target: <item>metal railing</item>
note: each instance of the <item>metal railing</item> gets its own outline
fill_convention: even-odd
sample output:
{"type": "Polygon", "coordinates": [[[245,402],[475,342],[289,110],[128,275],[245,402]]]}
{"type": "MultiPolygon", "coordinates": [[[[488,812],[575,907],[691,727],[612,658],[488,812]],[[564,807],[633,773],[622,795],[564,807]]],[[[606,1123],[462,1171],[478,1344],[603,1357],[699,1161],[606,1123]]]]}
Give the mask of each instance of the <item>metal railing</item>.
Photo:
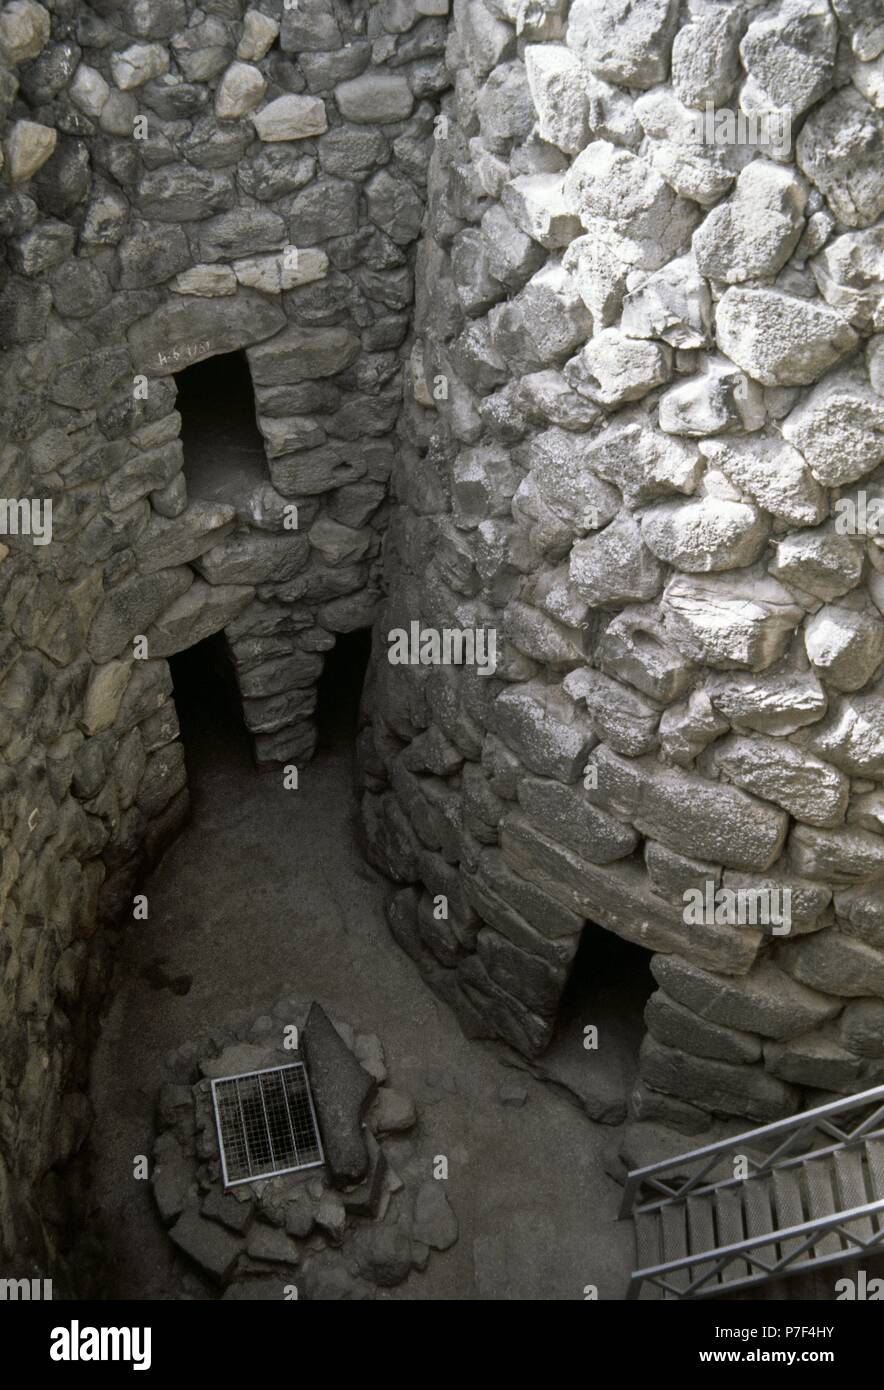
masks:
{"type": "MultiPolygon", "coordinates": [[[[824,1161],[871,1138],[884,1138],[884,1085],[877,1087],[628,1173],[619,1217],[658,1217],[664,1208],[684,1203],[689,1196],[713,1201],[715,1194],[806,1163],[824,1161]],[[749,1171],[745,1177],[724,1176],[708,1181],[714,1170],[739,1154],[749,1171]],[[860,1115],[852,1126],[840,1123],[841,1116],[860,1115]],[[836,1141],[821,1147],[814,1146],[822,1136],[836,1141]],[[768,1149],[760,1158],[749,1153],[748,1149],[768,1149]]],[[[810,1270],[859,1258],[862,1254],[884,1251],[884,1198],[814,1218],[798,1224],[766,1230],[729,1244],[707,1248],[633,1271],[626,1297],[636,1299],[645,1283],[658,1287],[664,1294],[680,1298],[701,1298],[736,1292],[787,1273],[810,1270]],[[836,1236],[844,1247],[816,1255],[808,1253],[827,1236],[836,1236]],[[726,1280],[724,1274],[734,1262],[741,1262],[749,1272],[726,1280]],[[857,1223],[866,1223],[861,1234],[857,1223]]]]}
{"type": "Polygon", "coordinates": [[[707,1297],[732,1293],[764,1282],[776,1276],[795,1271],[791,1267],[800,1263],[800,1273],[827,1265],[844,1263],[863,1254],[884,1251],[884,1224],[866,1238],[843,1229],[853,1221],[867,1220],[878,1212],[884,1215],[884,1198],[875,1202],[789,1227],[778,1228],[713,1250],[695,1252],[659,1265],[637,1270],[632,1273],[626,1297],[631,1300],[637,1299],[643,1283],[649,1283],[678,1298],[707,1297]],[[828,1233],[840,1234],[848,1244],[847,1248],[806,1259],[801,1257],[828,1233]],[[711,1280],[717,1280],[732,1262],[737,1260],[759,1269],[757,1273],[709,1286],[711,1280]],[[758,1247],[771,1247],[795,1239],[798,1244],[780,1257],[766,1258],[757,1253],[758,1247]],[[703,1269],[683,1287],[667,1282],[673,1274],[699,1266],[703,1269]]]}
{"type": "MultiPolygon", "coordinates": [[[[645,1185],[664,1196],[657,1206],[721,1186],[721,1181],[699,1188],[704,1177],[722,1161],[741,1153],[747,1148],[769,1139],[782,1141],[759,1162],[746,1153],[747,1162],[753,1167],[753,1175],[759,1175],[785,1165],[786,1155],[817,1132],[837,1139],[826,1152],[849,1146],[884,1127],[884,1084],[871,1089],[758,1128],[632,1171],[628,1174],[619,1213],[620,1220],[633,1214],[637,1196],[645,1185]],[[870,1113],[851,1129],[843,1130],[830,1118],[867,1108],[870,1113]],[[678,1181],[687,1166],[695,1163],[700,1165],[697,1172],[678,1181]],[[674,1174],[671,1186],[662,1177],[668,1172],[674,1174]]],[[[806,1157],[808,1150],[803,1148],[800,1157],[806,1157]]],[[[642,1210],[652,1209],[645,1205],[642,1210]]]]}

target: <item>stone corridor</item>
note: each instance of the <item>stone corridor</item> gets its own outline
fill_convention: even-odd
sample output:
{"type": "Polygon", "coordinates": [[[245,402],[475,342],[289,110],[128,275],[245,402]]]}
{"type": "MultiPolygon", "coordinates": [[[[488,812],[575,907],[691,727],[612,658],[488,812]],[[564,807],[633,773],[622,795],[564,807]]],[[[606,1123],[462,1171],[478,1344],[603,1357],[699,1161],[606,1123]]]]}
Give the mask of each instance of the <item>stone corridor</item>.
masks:
{"type": "MultiPolygon", "coordinates": [[[[884,23],[872,0],[0,0],[0,974],[0,1245],[4,1259],[104,1296],[254,1297],[271,1264],[301,1270],[307,1298],[621,1298],[631,1244],[612,1219],[624,1170],[884,1084],[884,91],[884,23]],[[226,1065],[252,1078],[286,1055],[279,1026],[293,1027],[328,1081],[320,1102],[358,1132],[353,1181],[250,1177],[254,1191],[220,1192],[210,1084],[226,1065]],[[429,655],[399,662],[391,645],[404,633],[427,634],[429,655]]],[[[871,1159],[839,1197],[879,1181],[871,1159]]]]}
{"type": "MultiPolygon", "coordinates": [[[[184,1271],[156,1217],[150,1182],[133,1180],[132,1155],[150,1152],[151,1117],[166,1054],[236,1016],[259,1017],[279,995],[281,980],[287,992],[320,1000],[331,1012],[382,1038],[394,1084],[413,1096],[420,1110],[422,1147],[451,1161],[448,1191],[461,1234],[444,1258],[379,1296],[412,1299],[580,1299],[585,1284],[596,1283],[601,1298],[621,1298],[631,1256],[631,1232],[614,1220],[621,1189],[603,1170],[603,1157],[616,1131],[590,1122],[568,1098],[512,1066],[506,1051],[466,1040],[451,1011],[427,991],[413,965],[395,945],[383,921],[384,879],[365,864],[356,841],[352,757],[352,693],[321,725],[320,749],[294,791],[284,791],[279,778],[255,770],[235,706],[205,685],[205,698],[183,723],[193,806],[192,820],[146,883],[150,920],[127,934],[92,1070],[91,1093],[97,1116],[92,1145],[94,1180],[92,1223],[102,1242],[104,1296],[122,1298],[215,1297],[210,1284],[184,1271]],[[186,993],[177,993],[175,981],[191,981],[186,993]]],[[[404,1135],[400,1158],[406,1162],[410,1140],[404,1135]]]]}

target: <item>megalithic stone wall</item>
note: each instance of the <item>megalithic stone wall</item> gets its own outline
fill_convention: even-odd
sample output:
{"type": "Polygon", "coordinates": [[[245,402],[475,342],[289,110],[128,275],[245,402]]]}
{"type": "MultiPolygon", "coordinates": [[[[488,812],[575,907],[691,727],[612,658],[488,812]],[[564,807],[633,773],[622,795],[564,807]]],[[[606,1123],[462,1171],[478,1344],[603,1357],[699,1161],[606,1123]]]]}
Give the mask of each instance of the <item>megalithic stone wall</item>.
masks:
{"type": "Polygon", "coordinates": [[[2,913],[0,1015],[0,1248],[33,1255],[45,1271],[67,1213],[58,1174],[81,1146],[91,1118],[84,1088],[91,1032],[109,965],[109,928],[131,917],[138,876],[176,831],[187,812],[187,790],[167,657],[217,631],[226,633],[259,761],[302,763],[313,752],[315,686],[334,635],[371,624],[379,591],[379,559],[413,293],[413,243],[421,227],[437,95],[450,81],[443,58],[448,24],[438,0],[376,6],[357,0],[92,0],[12,0],[0,9],[0,221],[6,250],[0,286],[3,503],[0,543],[0,909],[2,913]],[[247,353],[267,462],[265,483],[246,483],[222,504],[187,496],[174,375],[191,363],[243,348],[247,353]],[[52,537],[45,545],[30,525],[31,501],[40,524],[51,501],[52,537]]]}
{"type": "Polygon", "coordinates": [[[772,5],[661,0],[456,0],[447,54],[455,90],[444,98],[429,176],[429,218],[418,256],[411,399],[404,409],[385,562],[389,596],[377,626],[370,719],[361,736],[365,828],[373,861],[399,884],[388,911],[393,933],[473,1035],[502,1037],[528,1056],[544,1050],[581,933],[609,929],[648,948],[659,987],[648,1005],[636,1112],[696,1133],[716,1114],[766,1122],[827,1091],[849,1092],[884,1080],[884,545],[880,526],[884,449],[884,181],[880,13],[862,0],[788,0],[772,5]],[[384,659],[393,635],[416,621],[418,634],[449,629],[497,633],[497,671],[435,662],[430,641],[409,666],[384,659]],[[739,907],[789,889],[790,922],[738,925],[739,907]]]}
{"type": "Polygon", "coordinates": [[[877,515],[882,461],[880,20],[864,0],[677,6],[667,0],[460,0],[449,23],[447,0],[91,0],[11,0],[0,9],[2,427],[0,577],[0,892],[3,980],[0,990],[0,1245],[49,1266],[68,1212],[59,1176],[89,1130],[84,1068],[113,935],[143,868],[181,824],[188,801],[166,656],[220,629],[227,635],[259,757],[304,761],[312,747],[311,705],[322,654],[336,633],[369,622],[386,587],[360,748],[370,853],[398,884],[390,925],[472,1031],[542,1050],[585,922],[644,942],[661,987],[649,1007],[642,1110],[699,1127],[706,1112],[768,1119],[823,1089],[853,1089],[883,1074],[882,565],[877,515]],[[192,361],[246,349],[267,456],[267,484],[219,507],[186,495],[173,376],[192,361]],[[684,893],[790,886],[791,932],[685,921],[684,893]],[[390,665],[387,633],[418,628],[496,633],[496,668],[390,665]],[[286,531],[287,504],[298,505],[299,531],[286,531]],[[411,354],[400,424],[402,356],[411,354]]]}

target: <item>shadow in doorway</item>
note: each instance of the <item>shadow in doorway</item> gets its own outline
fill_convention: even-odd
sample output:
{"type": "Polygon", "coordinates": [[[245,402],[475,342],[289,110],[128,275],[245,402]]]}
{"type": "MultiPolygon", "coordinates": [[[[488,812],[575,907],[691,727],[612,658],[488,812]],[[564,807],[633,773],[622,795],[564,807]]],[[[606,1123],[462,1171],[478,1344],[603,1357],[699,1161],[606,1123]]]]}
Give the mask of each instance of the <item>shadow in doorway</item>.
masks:
{"type": "Polygon", "coordinates": [[[319,683],[316,716],[318,732],[317,755],[350,753],[354,752],[358,728],[359,707],[367,672],[371,648],[371,629],[361,629],[353,632],[337,634],[334,647],[325,655],[325,662],[319,683]]]}
{"type": "Polygon", "coordinates": [[[657,986],[649,967],[652,953],[591,922],[584,929],[569,979],[561,1002],[554,1035],[548,1050],[534,1063],[538,1074],[565,1087],[580,1103],[592,1119],[615,1125],[625,1119],[629,1094],[637,1076],[639,1048],[646,1031],[643,1018],[644,1005],[657,986]],[[597,1028],[597,1048],[589,1049],[584,1045],[588,1026],[597,1028]]]}
{"type": "Polygon", "coordinates": [[[188,496],[192,499],[236,504],[250,495],[256,486],[270,481],[263,438],[257,426],[254,392],[245,351],[240,351],[212,357],[188,367],[176,375],[177,395],[176,406],[181,416],[181,436],[188,496]]]}
{"type": "Polygon", "coordinates": [[[251,739],[244,725],[240,698],[232,665],[227,653],[223,634],[218,633],[171,657],[169,662],[173,683],[173,693],[184,749],[193,809],[197,811],[207,777],[216,777],[225,768],[241,772],[244,766],[252,766],[251,739]]]}

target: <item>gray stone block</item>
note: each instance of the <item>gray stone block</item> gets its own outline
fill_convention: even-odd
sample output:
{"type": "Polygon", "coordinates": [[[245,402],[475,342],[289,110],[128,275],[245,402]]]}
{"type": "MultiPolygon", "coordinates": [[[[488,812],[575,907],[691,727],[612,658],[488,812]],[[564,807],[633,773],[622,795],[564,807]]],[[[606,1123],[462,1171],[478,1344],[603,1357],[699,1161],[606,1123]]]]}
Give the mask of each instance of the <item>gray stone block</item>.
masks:
{"type": "Polygon", "coordinates": [[[243,1242],[235,1236],[214,1222],[206,1220],[194,1210],[187,1210],[178,1220],[169,1232],[172,1241],[186,1255],[214,1282],[220,1284],[226,1283],[243,1248],[243,1242]]]}
{"type": "Polygon", "coordinates": [[[583,916],[650,950],[677,951],[710,968],[739,975],[751,969],[761,941],[761,933],[749,927],[737,928],[714,925],[688,926],[684,921],[682,912],[651,893],[645,873],[632,862],[621,861],[603,866],[593,864],[547,838],[523,817],[508,815],[501,826],[501,847],[508,867],[578,915],[583,916]]]}
{"type": "Polygon", "coordinates": [[[789,824],[786,814],[736,788],[711,782],[694,773],[677,768],[667,768],[649,757],[625,759],[603,744],[591,753],[590,764],[596,768],[595,788],[590,784],[585,793],[590,802],[633,824],[641,832],[690,857],[699,856],[735,869],[766,870],[780,856],[789,824]]]}
{"type": "Polygon", "coordinates": [[[650,965],[655,977],[668,995],[698,1015],[721,1025],[779,1040],[790,1038],[819,1026],[840,1013],[840,1002],[800,983],[784,972],[789,966],[789,953],[796,949],[788,945],[777,957],[783,968],[766,959],[759,961],[747,976],[736,980],[712,973],[691,959],[683,959],[673,955],[657,955],[650,965]]]}
{"type": "Polygon", "coordinates": [[[714,1113],[744,1117],[754,1123],[765,1124],[792,1114],[798,1109],[800,1093],[796,1088],[769,1074],[760,1066],[734,1065],[722,1061],[698,1057],[664,1046],[648,1035],[642,1045],[640,1065],[642,1077],[650,1086],[698,1104],[714,1113]]]}
{"type": "Polygon", "coordinates": [[[363,1116],[376,1090],[376,1084],[362,1068],[341,1038],[323,1009],[315,1002],[311,1007],[301,1040],[323,1142],[326,1165],[333,1182],[338,1186],[361,1181],[367,1173],[369,1162],[363,1130],[363,1116]]]}

